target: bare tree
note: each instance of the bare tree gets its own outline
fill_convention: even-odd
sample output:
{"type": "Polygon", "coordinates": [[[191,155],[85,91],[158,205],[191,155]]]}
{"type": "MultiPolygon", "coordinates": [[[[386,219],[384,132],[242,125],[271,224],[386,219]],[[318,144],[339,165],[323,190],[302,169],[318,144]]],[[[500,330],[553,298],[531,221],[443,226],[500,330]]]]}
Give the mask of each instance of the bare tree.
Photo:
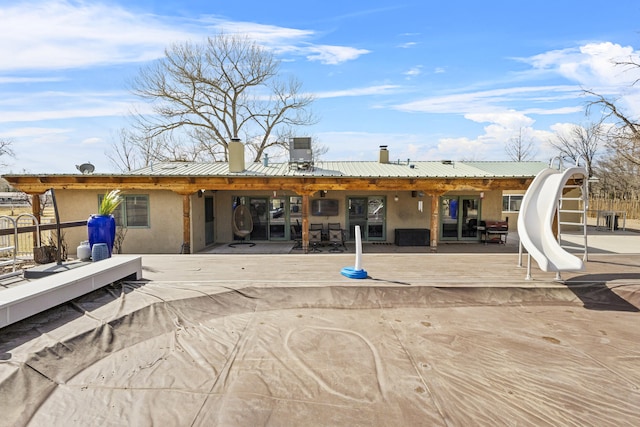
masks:
{"type": "Polygon", "coordinates": [[[594,161],[599,148],[602,144],[602,127],[601,123],[592,123],[585,127],[577,125],[573,125],[567,134],[557,133],[554,140],[550,141],[551,145],[557,149],[561,156],[571,158],[576,164],[580,158],[584,159],[586,163],[586,167],[589,177],[593,176],[594,166],[594,161]]]}
{"type": "MultiPolygon", "coordinates": [[[[15,154],[14,153],[11,148],[11,147],[13,143],[11,140],[5,139],[0,139],[0,157],[3,156],[7,156],[11,157],[15,154]]],[[[6,166],[6,164],[4,163],[0,163],[0,166],[6,166]]]]}
{"type": "Polygon", "coordinates": [[[136,145],[130,132],[125,129],[120,129],[116,140],[114,139],[110,144],[110,150],[105,153],[107,157],[114,166],[122,171],[130,171],[146,165],[142,165],[139,159],[139,153],[138,146],[136,145]]]}
{"type": "Polygon", "coordinates": [[[113,165],[122,171],[130,171],[142,167],[149,166],[155,162],[176,161],[198,161],[202,156],[197,142],[189,141],[175,141],[171,139],[169,134],[162,134],[155,137],[147,137],[126,129],[121,129],[117,135],[117,139],[111,142],[110,149],[106,154],[113,165]]]}
{"type": "Polygon", "coordinates": [[[525,135],[525,130],[521,127],[518,131],[517,135],[511,138],[505,146],[505,150],[511,159],[518,162],[530,160],[535,155],[536,151],[534,145],[533,139],[525,135]]]}
{"type": "Polygon", "coordinates": [[[630,162],[616,151],[612,149],[608,149],[606,154],[596,163],[596,172],[599,179],[592,184],[592,191],[600,197],[608,198],[631,199],[637,199],[640,195],[640,165],[630,162]]]}
{"type": "Polygon", "coordinates": [[[631,118],[624,112],[619,109],[615,102],[593,92],[589,91],[584,92],[598,98],[588,104],[587,111],[597,105],[604,109],[603,121],[611,118],[615,120],[615,126],[611,128],[607,134],[607,145],[628,161],[640,166],[640,122],[631,118]]]}
{"type": "Polygon", "coordinates": [[[301,84],[294,78],[279,80],[279,63],[271,52],[242,36],[221,34],[208,38],[202,45],[188,42],[176,44],[165,50],[165,57],[142,70],[132,85],[133,92],[151,103],[155,114],[137,116],[137,123],[145,138],[153,140],[164,134],[171,141],[194,140],[198,146],[184,147],[184,143],[173,145],[173,154],[181,150],[181,155],[202,160],[228,160],[228,143],[232,138],[241,137],[254,155],[254,161],[259,161],[266,149],[287,143],[281,136],[290,133],[290,129],[311,124],[315,121],[309,109],[314,97],[301,91],[301,84]]]}

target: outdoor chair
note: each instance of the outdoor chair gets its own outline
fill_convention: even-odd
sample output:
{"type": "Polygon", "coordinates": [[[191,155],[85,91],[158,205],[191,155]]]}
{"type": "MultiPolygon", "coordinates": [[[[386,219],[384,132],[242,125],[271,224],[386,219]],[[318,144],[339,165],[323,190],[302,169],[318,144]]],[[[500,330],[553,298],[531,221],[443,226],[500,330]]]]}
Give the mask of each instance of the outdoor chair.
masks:
{"type": "MultiPolygon", "coordinates": [[[[329,240],[332,244],[332,245],[336,246],[331,238],[331,232],[336,230],[340,232],[339,234],[340,240],[340,244],[346,251],[345,236],[345,232],[340,223],[328,223],[329,240]]],[[[337,235],[335,238],[337,239],[337,235]]]]}
{"type": "Polygon", "coordinates": [[[329,229],[329,241],[332,247],[329,252],[344,252],[339,246],[344,246],[343,235],[343,231],[340,229],[329,229]]]}
{"type": "Polygon", "coordinates": [[[291,249],[301,249],[302,247],[302,240],[301,231],[299,227],[295,225],[291,224],[293,225],[290,225],[290,233],[291,241],[292,239],[295,243],[294,247],[291,249]]]}
{"type": "Polygon", "coordinates": [[[323,251],[319,249],[319,247],[322,241],[322,231],[320,230],[309,230],[309,243],[311,246],[311,252],[321,252],[323,251]]]}
{"type": "Polygon", "coordinates": [[[324,227],[322,223],[311,223],[309,226],[309,230],[320,230],[321,236],[321,238],[325,238],[326,234],[325,233],[324,227]]]}

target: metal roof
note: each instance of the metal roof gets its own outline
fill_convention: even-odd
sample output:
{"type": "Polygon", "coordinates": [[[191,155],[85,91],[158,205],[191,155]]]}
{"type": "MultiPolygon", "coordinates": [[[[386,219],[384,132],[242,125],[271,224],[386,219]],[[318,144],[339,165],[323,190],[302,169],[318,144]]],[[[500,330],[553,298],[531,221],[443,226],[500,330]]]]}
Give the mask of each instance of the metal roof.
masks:
{"type": "Polygon", "coordinates": [[[465,162],[447,161],[414,161],[408,162],[382,163],[375,161],[318,161],[310,169],[298,169],[295,164],[283,163],[270,163],[265,167],[262,162],[247,163],[244,172],[233,173],[229,171],[228,163],[224,162],[205,163],[195,162],[172,162],[160,163],[136,170],[123,173],[123,175],[146,176],[218,176],[275,177],[348,177],[373,178],[531,178],[548,166],[546,162],[478,161],[465,162]]]}

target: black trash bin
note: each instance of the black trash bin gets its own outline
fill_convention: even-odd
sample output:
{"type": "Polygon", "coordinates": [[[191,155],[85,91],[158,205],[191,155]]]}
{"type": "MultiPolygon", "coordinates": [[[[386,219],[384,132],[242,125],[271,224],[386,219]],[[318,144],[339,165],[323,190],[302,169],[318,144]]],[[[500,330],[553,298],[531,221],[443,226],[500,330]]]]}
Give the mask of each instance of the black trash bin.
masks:
{"type": "Polygon", "coordinates": [[[606,215],[605,220],[606,218],[606,228],[609,229],[618,230],[618,222],[619,216],[617,215],[606,215]],[[613,229],[612,226],[612,219],[613,221],[613,229]]]}

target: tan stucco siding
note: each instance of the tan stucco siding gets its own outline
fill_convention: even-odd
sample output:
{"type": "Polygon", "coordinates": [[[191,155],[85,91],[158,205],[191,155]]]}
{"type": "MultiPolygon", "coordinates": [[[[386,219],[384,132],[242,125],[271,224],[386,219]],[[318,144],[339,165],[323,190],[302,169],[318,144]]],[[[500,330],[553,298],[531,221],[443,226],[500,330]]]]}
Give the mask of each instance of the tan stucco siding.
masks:
{"type": "MultiPolygon", "coordinates": [[[[484,196],[482,200],[482,205],[481,220],[502,220],[502,190],[497,190],[495,191],[485,191],[484,196]]],[[[510,222],[510,226],[512,225],[510,222]]]]}
{"type": "MultiPolygon", "coordinates": [[[[147,192],[134,192],[138,195],[149,195],[149,228],[127,228],[121,251],[129,254],[140,253],[179,253],[182,245],[182,196],[169,191],[151,191],[147,192]]],[[[98,206],[98,195],[108,191],[79,190],[67,191],[59,189],[56,193],[59,214],[61,222],[82,220],[97,212],[98,206]]],[[[71,255],[75,254],[78,244],[82,241],[88,239],[86,227],[64,229],[64,240],[68,247],[68,253],[71,255]]]]}
{"type": "Polygon", "coordinates": [[[393,200],[397,192],[380,193],[387,197],[387,242],[394,242],[395,228],[430,228],[431,204],[431,197],[427,195],[423,195],[423,197],[412,197],[411,192],[398,192],[398,201],[393,200]],[[419,202],[422,201],[422,212],[419,211],[419,202]]]}

